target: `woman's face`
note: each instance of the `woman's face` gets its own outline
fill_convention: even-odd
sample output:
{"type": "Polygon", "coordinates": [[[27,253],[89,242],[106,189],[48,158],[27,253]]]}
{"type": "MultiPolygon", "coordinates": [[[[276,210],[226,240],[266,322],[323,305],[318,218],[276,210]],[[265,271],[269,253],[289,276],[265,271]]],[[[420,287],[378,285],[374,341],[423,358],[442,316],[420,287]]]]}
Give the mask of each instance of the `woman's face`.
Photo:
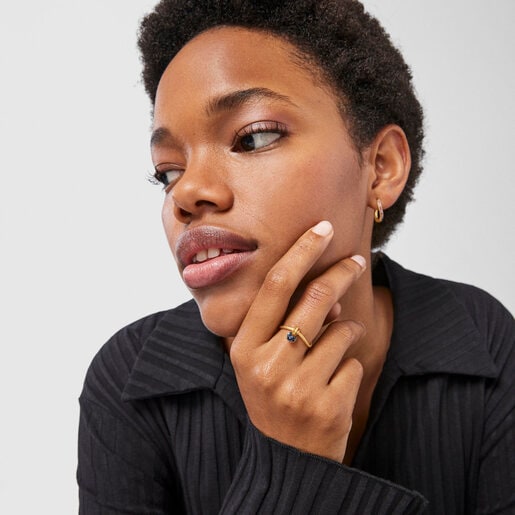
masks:
{"type": "Polygon", "coordinates": [[[224,27],[205,32],[188,43],[171,62],[162,77],[157,91],[152,142],[152,157],[158,173],[167,185],[162,215],[168,241],[184,280],[199,305],[204,323],[214,333],[227,337],[235,335],[266,274],[302,233],[321,220],[331,220],[335,231],[332,243],[309,275],[313,277],[341,258],[370,250],[371,221],[367,208],[367,174],[360,169],[359,160],[332,93],[291,53],[295,48],[276,37],[245,29],[224,27]]]}

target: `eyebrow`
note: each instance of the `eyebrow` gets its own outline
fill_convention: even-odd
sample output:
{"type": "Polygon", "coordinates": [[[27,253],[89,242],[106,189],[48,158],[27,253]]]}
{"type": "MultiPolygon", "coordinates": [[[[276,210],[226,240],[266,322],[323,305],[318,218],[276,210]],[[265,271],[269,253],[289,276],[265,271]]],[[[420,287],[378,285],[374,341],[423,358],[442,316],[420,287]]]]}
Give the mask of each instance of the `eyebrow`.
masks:
{"type": "Polygon", "coordinates": [[[173,139],[172,135],[169,130],[163,127],[159,127],[153,131],[151,136],[150,143],[150,147],[158,146],[163,143],[167,140],[173,139]]]}
{"type": "MultiPolygon", "coordinates": [[[[267,88],[261,88],[257,87],[243,90],[238,90],[216,97],[208,102],[205,109],[206,115],[210,117],[222,112],[230,111],[251,103],[258,102],[264,99],[286,103],[294,107],[298,107],[288,96],[281,94],[267,88]]],[[[150,142],[151,146],[158,146],[168,140],[173,140],[174,138],[171,132],[166,127],[159,127],[152,132],[150,142]]]]}
{"type": "Polygon", "coordinates": [[[232,110],[253,102],[257,102],[263,99],[267,99],[280,102],[287,103],[295,107],[297,107],[291,99],[287,96],[276,92],[267,88],[260,88],[256,87],[243,90],[237,90],[220,96],[210,100],[206,107],[206,113],[208,116],[212,116],[221,112],[232,110]]]}

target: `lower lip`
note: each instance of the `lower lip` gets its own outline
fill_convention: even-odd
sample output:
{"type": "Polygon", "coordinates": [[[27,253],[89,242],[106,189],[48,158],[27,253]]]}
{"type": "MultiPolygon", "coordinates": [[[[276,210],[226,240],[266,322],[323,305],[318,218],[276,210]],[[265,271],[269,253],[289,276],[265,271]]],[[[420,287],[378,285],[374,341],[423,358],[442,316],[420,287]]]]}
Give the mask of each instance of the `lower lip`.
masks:
{"type": "Polygon", "coordinates": [[[224,255],[199,263],[191,264],[185,267],[182,273],[183,280],[188,288],[193,289],[198,289],[214,285],[224,280],[242,267],[251,258],[252,252],[238,252],[231,254],[224,255]]]}

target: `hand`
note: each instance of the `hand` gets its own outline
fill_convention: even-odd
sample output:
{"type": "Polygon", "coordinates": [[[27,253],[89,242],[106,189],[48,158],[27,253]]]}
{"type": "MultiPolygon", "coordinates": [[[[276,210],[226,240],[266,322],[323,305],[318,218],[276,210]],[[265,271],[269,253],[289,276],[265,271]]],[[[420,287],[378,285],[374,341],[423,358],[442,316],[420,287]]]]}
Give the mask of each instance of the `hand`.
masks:
{"type": "Polygon", "coordinates": [[[354,321],[334,321],[319,335],[325,323],[338,312],[338,301],[363,272],[359,257],[342,259],[308,284],[299,300],[291,309],[284,320],[291,298],[301,281],[323,253],[332,238],[333,230],[329,222],[322,222],[301,236],[268,273],[230,348],[230,355],[242,396],[252,423],[265,435],[304,451],[342,462],[351,428],[353,411],[362,376],[362,366],[357,360],[344,357],[348,348],[364,334],[364,325],[354,321]],[[315,345],[309,350],[299,337],[294,344],[286,339],[287,331],[278,329],[280,325],[299,327],[306,338],[315,345]]]}

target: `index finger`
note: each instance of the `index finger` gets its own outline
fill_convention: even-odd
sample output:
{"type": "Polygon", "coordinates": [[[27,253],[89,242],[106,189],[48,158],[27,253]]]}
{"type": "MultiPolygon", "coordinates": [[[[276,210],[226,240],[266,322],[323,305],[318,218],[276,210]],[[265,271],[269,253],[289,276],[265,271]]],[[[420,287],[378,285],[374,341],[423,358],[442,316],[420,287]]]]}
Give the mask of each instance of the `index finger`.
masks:
{"type": "Polygon", "coordinates": [[[304,233],[269,271],[244,320],[238,332],[238,340],[241,336],[246,342],[255,342],[256,346],[264,341],[268,341],[277,330],[279,323],[283,319],[291,298],[300,282],[320,257],[329,243],[334,233],[331,223],[327,221],[322,221],[304,233]],[[255,326],[259,322],[259,329],[255,326]],[[252,337],[247,339],[247,335],[252,337]]]}

